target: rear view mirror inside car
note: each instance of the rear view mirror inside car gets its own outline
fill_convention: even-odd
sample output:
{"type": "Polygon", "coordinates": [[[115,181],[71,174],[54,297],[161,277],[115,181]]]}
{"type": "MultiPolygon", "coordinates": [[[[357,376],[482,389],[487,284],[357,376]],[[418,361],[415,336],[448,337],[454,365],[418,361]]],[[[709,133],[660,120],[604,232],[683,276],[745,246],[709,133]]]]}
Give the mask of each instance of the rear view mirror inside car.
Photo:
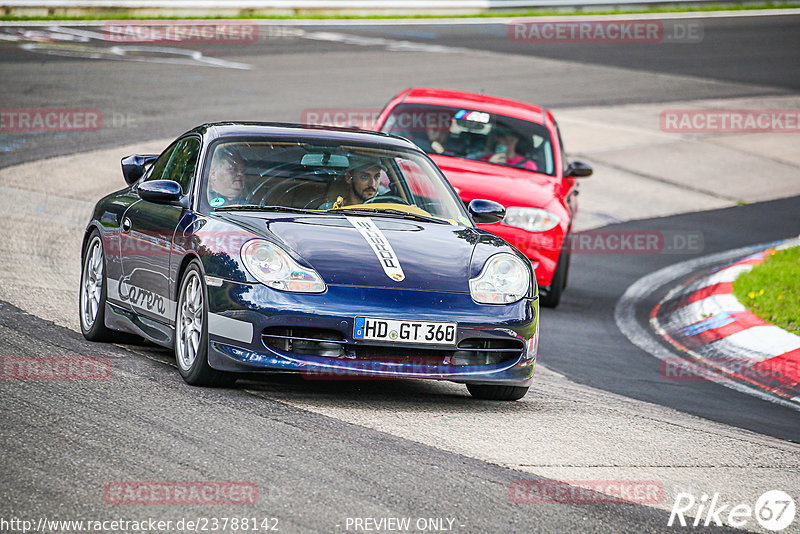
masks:
{"type": "Polygon", "coordinates": [[[302,157],[301,162],[302,165],[312,167],[323,167],[346,168],[350,165],[347,156],[341,155],[326,153],[312,153],[306,154],[302,157]]]}

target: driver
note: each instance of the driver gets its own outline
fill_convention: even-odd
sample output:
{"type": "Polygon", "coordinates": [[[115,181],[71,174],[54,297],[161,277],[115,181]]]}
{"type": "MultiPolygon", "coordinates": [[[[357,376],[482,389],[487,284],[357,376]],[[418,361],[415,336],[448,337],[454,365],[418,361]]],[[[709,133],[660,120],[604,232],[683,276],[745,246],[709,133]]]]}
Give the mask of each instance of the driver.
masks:
{"type": "Polygon", "coordinates": [[[325,203],[319,209],[329,209],[336,207],[366,203],[375,197],[378,193],[381,177],[381,173],[385,168],[378,157],[350,156],[350,166],[344,175],[346,188],[342,201],[337,200],[325,203]]]}
{"type": "Polygon", "coordinates": [[[209,172],[208,199],[211,207],[217,207],[229,204],[241,203],[244,187],[245,163],[240,153],[225,146],[214,153],[209,172]]]}
{"type": "Polygon", "coordinates": [[[429,154],[444,154],[449,151],[449,144],[452,126],[455,120],[447,115],[432,116],[435,120],[426,121],[425,136],[412,141],[429,154]]]}

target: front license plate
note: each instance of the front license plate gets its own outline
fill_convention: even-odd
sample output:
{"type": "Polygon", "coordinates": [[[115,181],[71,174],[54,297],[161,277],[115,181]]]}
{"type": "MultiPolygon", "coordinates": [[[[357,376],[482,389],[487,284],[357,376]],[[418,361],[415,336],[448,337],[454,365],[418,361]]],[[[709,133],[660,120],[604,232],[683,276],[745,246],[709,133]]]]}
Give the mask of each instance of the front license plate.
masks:
{"type": "Polygon", "coordinates": [[[407,343],[454,345],[456,337],[457,323],[439,322],[406,321],[363,317],[356,317],[354,327],[354,339],[361,340],[374,340],[407,343]]]}

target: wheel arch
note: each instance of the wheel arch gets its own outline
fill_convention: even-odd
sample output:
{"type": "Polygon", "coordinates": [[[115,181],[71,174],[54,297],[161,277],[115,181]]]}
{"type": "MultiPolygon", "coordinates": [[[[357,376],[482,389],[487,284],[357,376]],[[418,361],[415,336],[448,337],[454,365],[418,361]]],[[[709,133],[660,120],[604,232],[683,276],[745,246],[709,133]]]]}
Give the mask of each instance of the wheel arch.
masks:
{"type": "MultiPolygon", "coordinates": [[[[104,236],[101,228],[94,222],[92,222],[86,227],[82,241],[81,250],[81,263],[85,259],[85,255],[87,246],[91,236],[95,230],[99,233],[102,245],[104,240],[103,238],[104,236]]],[[[104,251],[104,262],[105,260],[105,249],[104,251]]]]}
{"type": "Polygon", "coordinates": [[[194,260],[196,260],[200,266],[201,275],[205,278],[205,270],[200,256],[196,252],[192,251],[184,255],[177,270],[174,289],[172,295],[175,302],[178,303],[181,283],[184,274],[189,264],[194,260]]]}

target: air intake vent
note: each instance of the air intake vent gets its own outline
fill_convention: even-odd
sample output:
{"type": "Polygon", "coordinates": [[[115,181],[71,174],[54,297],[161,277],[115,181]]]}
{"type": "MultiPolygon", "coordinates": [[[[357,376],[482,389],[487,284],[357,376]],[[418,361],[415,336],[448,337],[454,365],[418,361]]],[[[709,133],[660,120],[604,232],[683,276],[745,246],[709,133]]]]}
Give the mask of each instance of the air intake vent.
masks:
{"type": "Polygon", "coordinates": [[[283,351],[316,356],[336,358],[345,357],[345,341],[341,334],[332,330],[297,327],[274,327],[263,330],[262,341],[266,347],[279,349],[283,351]]]}
{"type": "Polygon", "coordinates": [[[452,365],[457,366],[490,365],[515,360],[521,356],[525,344],[515,339],[468,338],[461,341],[456,349],[439,347],[419,348],[386,345],[356,344],[349,344],[339,331],[304,327],[269,327],[262,332],[262,342],[266,347],[296,354],[333,358],[344,358],[360,361],[388,362],[407,365],[452,365]]]}
{"type": "Polygon", "coordinates": [[[523,342],[516,340],[511,340],[476,338],[468,338],[461,341],[458,346],[458,350],[453,353],[451,363],[454,365],[488,365],[500,363],[509,360],[518,358],[524,348],[523,342]]]}

